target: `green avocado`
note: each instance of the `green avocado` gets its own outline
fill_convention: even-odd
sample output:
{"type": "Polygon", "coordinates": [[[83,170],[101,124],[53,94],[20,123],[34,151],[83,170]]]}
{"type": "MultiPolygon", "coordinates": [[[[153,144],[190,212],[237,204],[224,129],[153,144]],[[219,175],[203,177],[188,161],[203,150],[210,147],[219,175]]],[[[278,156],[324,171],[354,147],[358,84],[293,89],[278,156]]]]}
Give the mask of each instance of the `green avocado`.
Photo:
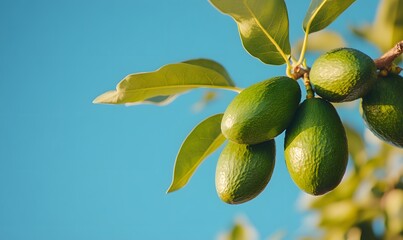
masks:
{"type": "Polygon", "coordinates": [[[332,190],[340,183],[345,172],[348,160],[348,150],[346,134],[341,121],[333,105],[323,99],[317,98],[311,98],[304,101],[298,109],[291,124],[286,130],[284,144],[286,165],[291,177],[298,187],[307,193],[314,195],[320,195],[332,190]]]}
{"type": "Polygon", "coordinates": [[[318,95],[327,100],[333,102],[339,102],[352,101],[365,95],[370,89],[375,82],[377,76],[375,63],[370,57],[358,50],[350,48],[339,48],[326,53],[315,60],[310,71],[310,81],[318,95]]]}
{"type": "Polygon", "coordinates": [[[369,129],[377,136],[381,139],[403,149],[403,76],[391,74],[384,78],[379,78],[369,93],[363,97],[361,104],[361,113],[364,120],[369,129]]]}
{"type": "Polygon", "coordinates": [[[239,95],[238,94],[228,106],[224,114],[221,124],[221,129],[224,136],[230,140],[240,144],[257,144],[272,139],[284,131],[291,120],[297,108],[301,98],[301,92],[298,84],[294,79],[282,76],[272,78],[255,84],[245,89],[239,95]]]}
{"type": "Polygon", "coordinates": [[[217,163],[215,180],[217,193],[221,200],[230,204],[241,204],[254,198],[262,192],[270,180],[275,164],[275,140],[271,140],[254,145],[239,144],[229,141],[222,152],[217,163]]]}

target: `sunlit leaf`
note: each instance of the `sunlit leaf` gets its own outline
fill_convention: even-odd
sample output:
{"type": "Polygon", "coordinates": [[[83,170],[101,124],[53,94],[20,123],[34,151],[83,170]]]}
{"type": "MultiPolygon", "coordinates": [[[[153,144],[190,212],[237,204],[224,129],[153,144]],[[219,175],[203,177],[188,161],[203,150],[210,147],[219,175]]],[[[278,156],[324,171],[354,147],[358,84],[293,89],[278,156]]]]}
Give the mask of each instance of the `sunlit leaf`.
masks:
{"type": "Polygon", "coordinates": [[[391,48],[397,43],[403,39],[403,0],[384,0],[379,3],[376,17],[374,21],[370,26],[369,24],[359,27],[354,27],[353,32],[359,36],[373,43],[379,47],[381,51],[385,52],[391,48]]]}
{"type": "Polygon", "coordinates": [[[226,0],[210,0],[210,2],[222,12],[231,16],[236,21],[244,47],[252,56],[259,58],[263,63],[278,65],[284,64],[288,60],[291,50],[289,40],[289,28],[287,8],[284,0],[234,0],[230,1],[226,0]]]}
{"type": "MultiPolygon", "coordinates": [[[[310,35],[309,40],[307,44],[306,50],[308,51],[315,52],[324,52],[329,51],[336,48],[345,47],[346,43],[342,36],[339,33],[331,31],[319,31],[321,32],[316,32],[310,35]]],[[[303,39],[300,39],[294,46],[292,50],[293,50],[293,55],[297,55],[296,54],[301,52],[303,41],[303,39]]]]}
{"type": "Polygon", "coordinates": [[[323,29],[333,22],[336,18],[350,6],[356,0],[312,0],[303,22],[303,27],[306,32],[311,33],[316,32],[323,29]]]}
{"type": "Polygon", "coordinates": [[[221,146],[225,139],[221,132],[221,121],[223,114],[217,114],[206,119],[196,126],[187,137],[183,143],[180,149],[175,162],[173,178],[171,185],[167,192],[173,192],[185,186],[194,173],[197,168],[203,161],[207,157],[219,147],[221,146]]]}
{"type": "Polygon", "coordinates": [[[194,59],[183,62],[186,63],[195,65],[210,69],[215,71],[219,74],[223,76],[227,81],[230,87],[231,86],[235,86],[235,84],[226,70],[223,66],[215,61],[209,59],[205,59],[199,58],[201,59],[194,59]]]}
{"type": "Polygon", "coordinates": [[[196,88],[202,88],[225,89],[239,92],[240,90],[234,86],[233,82],[223,67],[217,63],[213,61],[205,59],[196,59],[185,62],[166,65],[154,72],[140,73],[128,75],[117,85],[116,90],[109,91],[97,97],[93,103],[117,104],[138,103],[167,103],[177,95],[196,88]]]}

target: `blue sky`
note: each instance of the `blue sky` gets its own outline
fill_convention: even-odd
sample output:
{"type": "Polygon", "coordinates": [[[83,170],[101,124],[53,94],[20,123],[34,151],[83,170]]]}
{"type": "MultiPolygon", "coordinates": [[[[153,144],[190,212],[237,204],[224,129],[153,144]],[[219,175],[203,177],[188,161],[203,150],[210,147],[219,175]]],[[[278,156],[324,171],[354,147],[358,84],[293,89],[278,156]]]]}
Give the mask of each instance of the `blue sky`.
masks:
{"type": "MultiPolygon", "coordinates": [[[[215,153],[203,163],[185,188],[169,195],[165,193],[170,183],[176,154],[184,138],[195,125],[206,117],[223,111],[234,96],[233,92],[219,92],[219,98],[199,113],[192,112],[192,105],[202,97],[204,90],[198,90],[182,96],[170,105],[163,107],[146,105],[129,107],[91,104],[94,98],[105,91],[110,90],[127,74],[155,70],[165,64],[203,57],[213,59],[223,64],[238,85],[244,87],[270,77],[284,74],[284,68],[265,65],[245,52],[241,44],[235,23],[228,17],[221,14],[206,1],[187,1],[183,0],[157,1],[135,0],[97,1],[1,0],[0,5],[0,100],[2,104],[0,113],[0,240],[47,239],[214,239],[218,233],[229,228],[237,215],[244,215],[257,228],[262,238],[281,230],[286,230],[290,239],[302,232],[302,214],[298,211],[296,202],[302,193],[293,184],[286,170],[282,153],[283,135],[277,139],[277,161],[273,176],[265,191],[257,198],[245,204],[234,206],[223,204],[216,195],[214,183],[215,165],[219,152],[215,153]]],[[[351,46],[366,52],[375,59],[379,54],[375,48],[358,40],[349,33],[346,26],[372,21],[377,1],[358,1],[329,28],[342,32],[351,46]]],[[[302,36],[301,22],[310,1],[286,1],[289,6],[292,43],[302,36]]],[[[363,125],[356,111],[347,110],[340,115],[359,127],[363,125]]]]}

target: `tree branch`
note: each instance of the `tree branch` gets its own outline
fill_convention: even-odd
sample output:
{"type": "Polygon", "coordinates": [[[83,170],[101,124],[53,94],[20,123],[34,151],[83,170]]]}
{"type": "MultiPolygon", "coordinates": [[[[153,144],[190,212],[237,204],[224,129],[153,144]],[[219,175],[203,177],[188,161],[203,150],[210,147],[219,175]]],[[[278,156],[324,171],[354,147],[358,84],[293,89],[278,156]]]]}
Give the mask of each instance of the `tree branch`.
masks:
{"type": "Polygon", "coordinates": [[[403,40],[398,43],[391,49],[380,57],[380,58],[374,60],[375,64],[378,69],[390,69],[390,68],[392,65],[394,60],[400,56],[403,52],[403,40]]]}

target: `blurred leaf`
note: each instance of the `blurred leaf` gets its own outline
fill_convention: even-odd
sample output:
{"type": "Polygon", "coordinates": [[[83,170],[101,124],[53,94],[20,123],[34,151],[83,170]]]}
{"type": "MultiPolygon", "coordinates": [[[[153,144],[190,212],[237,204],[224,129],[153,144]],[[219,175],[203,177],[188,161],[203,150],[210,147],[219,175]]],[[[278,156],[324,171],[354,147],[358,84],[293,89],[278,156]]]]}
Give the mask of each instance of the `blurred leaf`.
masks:
{"type": "MultiPolygon", "coordinates": [[[[345,238],[345,233],[346,235],[345,229],[341,229],[336,226],[334,227],[336,228],[326,229],[326,230],[324,234],[325,235],[318,239],[322,240],[344,240],[345,238]]],[[[348,240],[350,240],[349,238],[348,240]]]]}
{"type": "Polygon", "coordinates": [[[231,231],[228,239],[231,240],[248,240],[247,235],[246,237],[246,232],[243,226],[239,224],[235,224],[231,231]]]}
{"type": "Polygon", "coordinates": [[[354,228],[349,229],[347,233],[344,238],[348,239],[349,240],[362,240],[361,236],[362,234],[362,233],[361,229],[357,227],[352,227],[354,228]]]}
{"type": "Polygon", "coordinates": [[[198,112],[202,111],[208,104],[216,99],[217,99],[217,93],[213,91],[206,91],[203,95],[201,100],[195,103],[192,108],[194,110],[192,111],[198,112]]]}
{"type": "Polygon", "coordinates": [[[291,51],[289,40],[289,28],[287,8],[284,0],[234,0],[230,1],[226,0],[210,0],[211,3],[218,9],[225,14],[230,15],[237,23],[243,44],[246,50],[253,56],[258,58],[263,62],[269,64],[280,65],[287,62],[291,51]]]}
{"type": "Polygon", "coordinates": [[[391,191],[385,196],[384,202],[385,200],[385,208],[387,220],[387,227],[389,231],[393,234],[400,234],[403,228],[403,191],[398,189],[396,189],[391,191]]]}
{"type": "Polygon", "coordinates": [[[346,200],[338,202],[334,202],[324,207],[321,212],[321,218],[319,224],[321,226],[339,226],[337,227],[346,230],[352,226],[356,220],[358,216],[358,211],[359,209],[356,203],[351,200],[346,200]]]}
{"type": "Polygon", "coordinates": [[[379,208],[380,204],[377,202],[372,202],[372,205],[368,206],[365,206],[365,208],[360,210],[359,216],[357,217],[356,221],[359,222],[369,221],[373,221],[377,218],[382,216],[383,214],[383,213],[379,208]]]}
{"type": "MultiPolygon", "coordinates": [[[[311,34],[308,41],[306,49],[307,51],[316,52],[326,52],[336,48],[345,47],[346,43],[342,36],[339,33],[331,31],[319,31],[321,32],[316,32],[311,34]]],[[[303,41],[303,39],[300,39],[294,46],[292,50],[293,50],[293,55],[297,55],[296,54],[301,52],[303,41]]]]}
{"type": "Polygon", "coordinates": [[[154,72],[132,74],[123,79],[117,86],[115,90],[106,92],[95,99],[94,103],[118,104],[131,103],[163,103],[174,98],[177,95],[196,88],[216,88],[230,90],[239,92],[240,90],[233,86],[233,82],[221,65],[213,61],[205,59],[198,59],[185,62],[167,65],[154,72]]]}
{"type": "Polygon", "coordinates": [[[320,210],[330,204],[334,202],[335,202],[347,199],[351,199],[354,195],[357,189],[360,184],[361,180],[360,176],[356,174],[351,174],[343,179],[340,185],[330,192],[326,194],[312,199],[310,205],[309,203],[309,208],[317,210],[320,210]]]}
{"type": "Polygon", "coordinates": [[[235,222],[230,231],[227,233],[222,234],[218,239],[221,240],[256,240],[257,238],[257,233],[254,227],[244,218],[242,218],[238,217],[235,222]]]}
{"type": "Polygon", "coordinates": [[[352,29],[355,34],[371,42],[377,46],[383,52],[385,52],[391,48],[397,43],[403,39],[403,0],[382,0],[379,4],[376,17],[374,22],[370,25],[364,25],[360,27],[353,27],[352,29]]]}
{"type": "Polygon", "coordinates": [[[363,139],[359,133],[347,124],[344,124],[344,128],[345,128],[348,141],[348,147],[350,155],[355,164],[356,168],[363,165],[364,164],[366,159],[365,144],[363,139]]]}
{"type": "Polygon", "coordinates": [[[336,18],[350,6],[356,0],[337,0],[339,1],[331,0],[312,0],[303,22],[303,27],[306,33],[311,33],[316,32],[323,29],[333,22],[336,18]]]}
{"type": "Polygon", "coordinates": [[[196,126],[187,137],[183,143],[180,149],[175,162],[173,180],[167,192],[173,192],[185,186],[196,170],[199,165],[225,141],[225,137],[221,133],[221,121],[223,114],[217,114],[206,119],[196,126]]]}
{"type": "Polygon", "coordinates": [[[361,171],[364,172],[364,170],[368,171],[363,175],[372,175],[375,170],[381,167],[384,171],[387,163],[390,159],[390,158],[394,153],[394,149],[395,147],[388,144],[389,143],[381,142],[379,151],[367,161],[367,163],[363,168],[361,171]]]}

